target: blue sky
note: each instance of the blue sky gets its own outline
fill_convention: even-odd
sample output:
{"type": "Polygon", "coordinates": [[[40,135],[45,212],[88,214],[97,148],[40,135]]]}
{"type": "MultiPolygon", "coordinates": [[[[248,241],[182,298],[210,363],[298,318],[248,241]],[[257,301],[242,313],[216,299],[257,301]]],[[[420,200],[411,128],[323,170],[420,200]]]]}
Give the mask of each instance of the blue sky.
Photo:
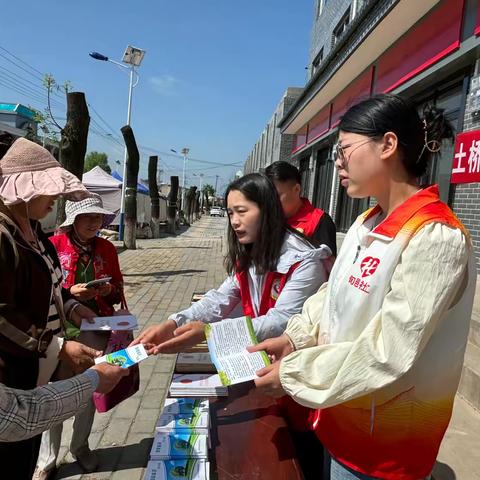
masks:
{"type": "MultiPolygon", "coordinates": [[[[117,0],[70,2],[53,0],[48,2],[23,2],[20,12],[17,2],[6,2],[2,7],[2,31],[0,45],[39,71],[51,73],[59,83],[69,80],[77,91],[85,92],[87,100],[106,122],[108,126],[92,111],[93,126],[97,133],[90,134],[88,149],[105,151],[113,168],[114,161],[123,159],[122,148],[105,134],[112,128],[115,134],[126,122],[128,75],[110,63],[95,61],[88,56],[89,51],[97,51],[119,61],[127,43],[145,49],[146,55],[139,71],[140,79],[133,96],[132,125],[139,145],[161,152],[189,147],[191,158],[226,164],[243,163],[288,86],[303,86],[305,82],[313,7],[313,0],[170,0],[125,2],[117,0]]],[[[6,68],[20,76],[24,86],[22,94],[0,84],[0,101],[18,102],[38,107],[42,104],[28,96],[30,81],[38,86],[41,82],[0,55],[0,72],[6,68]]],[[[204,183],[215,183],[215,175],[220,175],[219,186],[223,187],[240,167],[236,166],[215,168],[211,165],[190,161],[187,172],[187,184],[198,184],[192,173],[205,173],[204,183]]],[[[164,177],[177,174],[181,177],[182,159],[160,153],[164,177]]],[[[149,150],[142,149],[141,176],[145,178],[149,150]]],[[[65,115],[61,108],[56,112],[61,119],[65,115]]],[[[12,59],[3,49],[0,54],[12,59]]]]}

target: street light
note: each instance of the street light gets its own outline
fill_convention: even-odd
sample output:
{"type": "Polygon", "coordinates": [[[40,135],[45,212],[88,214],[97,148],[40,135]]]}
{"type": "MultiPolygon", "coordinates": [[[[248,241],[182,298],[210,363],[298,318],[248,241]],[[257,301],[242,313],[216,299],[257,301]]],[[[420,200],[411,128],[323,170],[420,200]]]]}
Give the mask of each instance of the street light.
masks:
{"type": "MultiPolygon", "coordinates": [[[[181,209],[183,209],[184,204],[185,188],[186,175],[187,161],[187,156],[189,152],[190,149],[186,147],[182,149],[180,153],[183,155],[184,161],[183,169],[182,182],[182,184],[181,209]]],[[[177,154],[178,153],[175,149],[171,148],[170,151],[177,154]]]]}
{"type": "MultiPolygon", "coordinates": [[[[130,71],[130,76],[128,100],[127,119],[127,124],[129,127],[131,120],[132,92],[134,87],[138,84],[139,75],[135,67],[139,67],[145,55],[145,50],[128,45],[125,51],[122,60],[123,63],[115,61],[100,53],[96,52],[90,52],[89,54],[93,59],[101,61],[107,61],[130,71]],[[134,74],[136,75],[136,83],[133,82],[134,74]]],[[[125,148],[123,167],[121,204],[120,216],[119,233],[119,239],[123,241],[124,235],[124,225],[125,203],[126,179],[126,165],[128,154],[126,146],[125,148]]]]}

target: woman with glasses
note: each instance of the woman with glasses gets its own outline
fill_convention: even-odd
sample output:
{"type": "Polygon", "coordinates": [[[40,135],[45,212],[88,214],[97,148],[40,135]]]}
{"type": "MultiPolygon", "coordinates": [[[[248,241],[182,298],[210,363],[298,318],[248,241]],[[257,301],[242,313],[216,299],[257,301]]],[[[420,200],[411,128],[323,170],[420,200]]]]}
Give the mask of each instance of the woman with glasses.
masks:
{"type": "Polygon", "coordinates": [[[440,150],[442,140],[453,134],[441,111],[433,107],[426,109],[422,120],[413,105],[396,95],[378,95],[352,106],[341,119],[336,164],[342,186],[352,198],[374,197],[378,204],[360,216],[347,234],[327,284],[305,302],[302,314],[290,318],[284,336],[262,342],[251,350],[264,350],[281,360],[258,372],[257,386],[274,395],[288,394],[305,406],[321,409],[316,432],[329,453],[325,476],[332,479],[388,479],[417,480],[429,477],[450,418],[463,364],[476,281],[475,260],[469,234],[447,205],[440,200],[437,185],[422,187],[417,180],[426,173],[432,155],[440,150]]]}

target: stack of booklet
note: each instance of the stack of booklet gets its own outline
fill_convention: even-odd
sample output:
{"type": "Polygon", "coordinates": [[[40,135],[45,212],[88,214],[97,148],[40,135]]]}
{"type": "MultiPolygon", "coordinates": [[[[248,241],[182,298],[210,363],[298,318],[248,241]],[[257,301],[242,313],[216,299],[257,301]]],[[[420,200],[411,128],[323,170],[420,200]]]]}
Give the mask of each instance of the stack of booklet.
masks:
{"type": "Polygon", "coordinates": [[[209,352],[194,352],[192,353],[182,353],[178,354],[176,362],[175,371],[181,373],[195,372],[198,373],[216,373],[216,369],[214,364],[213,364],[209,352]]]}
{"type": "Polygon", "coordinates": [[[228,391],[227,387],[223,385],[218,374],[197,374],[192,373],[188,374],[174,374],[170,387],[170,395],[173,397],[195,397],[226,396],[228,395],[228,391]]]}
{"type": "Polygon", "coordinates": [[[168,398],[165,403],[165,407],[156,425],[156,433],[150,454],[150,458],[145,475],[143,480],[162,480],[182,478],[192,480],[209,480],[208,450],[209,446],[209,401],[204,399],[182,398],[168,398]]]}

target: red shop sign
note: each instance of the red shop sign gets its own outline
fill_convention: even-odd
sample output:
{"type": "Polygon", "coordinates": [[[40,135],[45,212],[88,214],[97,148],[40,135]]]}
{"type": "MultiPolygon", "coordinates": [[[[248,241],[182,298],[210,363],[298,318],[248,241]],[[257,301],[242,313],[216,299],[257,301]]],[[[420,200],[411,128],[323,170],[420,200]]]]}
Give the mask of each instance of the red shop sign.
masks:
{"type": "Polygon", "coordinates": [[[452,168],[451,183],[457,184],[460,183],[467,183],[480,182],[480,130],[462,133],[456,136],[454,155],[454,159],[452,168]]]}

